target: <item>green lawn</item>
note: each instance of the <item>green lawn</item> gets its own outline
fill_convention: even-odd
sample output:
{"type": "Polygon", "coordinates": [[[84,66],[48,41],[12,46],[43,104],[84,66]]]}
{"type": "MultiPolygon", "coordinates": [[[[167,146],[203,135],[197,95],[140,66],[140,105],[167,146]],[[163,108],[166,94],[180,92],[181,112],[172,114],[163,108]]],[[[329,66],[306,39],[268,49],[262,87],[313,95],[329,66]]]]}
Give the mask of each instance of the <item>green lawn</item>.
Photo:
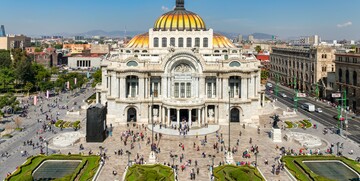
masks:
{"type": "Polygon", "coordinates": [[[77,180],[84,181],[91,180],[92,178],[95,174],[99,166],[100,157],[98,156],[89,156],[73,155],[67,156],[69,155],[53,155],[49,156],[39,155],[40,156],[30,157],[26,162],[26,163],[19,167],[15,172],[15,173],[5,179],[7,181],[32,181],[33,179],[32,174],[33,172],[43,161],[48,160],[82,160],[82,161],[78,167],[74,170],[73,174],[69,175],[64,178],[60,179],[56,179],[58,180],[62,180],[66,181],[73,180],[77,180]]]}
{"type": "Polygon", "coordinates": [[[254,167],[246,166],[241,166],[227,165],[223,165],[225,166],[220,166],[215,168],[213,172],[214,172],[214,176],[216,181],[242,181],[246,180],[257,181],[263,181],[264,179],[260,174],[254,167]]]}
{"type": "Polygon", "coordinates": [[[134,165],[127,170],[125,181],[174,181],[174,174],[171,168],[166,166],[157,164],[158,165],[134,165]]]}
{"type": "Polygon", "coordinates": [[[317,156],[288,156],[282,157],[281,161],[284,162],[287,168],[292,174],[297,179],[301,181],[311,180],[318,181],[325,181],[325,180],[329,181],[329,179],[320,176],[311,171],[303,162],[304,161],[308,161],[313,160],[311,161],[318,160],[337,160],[341,161],[359,173],[360,173],[360,163],[358,163],[345,157],[325,156],[319,156],[315,155],[317,156]]]}

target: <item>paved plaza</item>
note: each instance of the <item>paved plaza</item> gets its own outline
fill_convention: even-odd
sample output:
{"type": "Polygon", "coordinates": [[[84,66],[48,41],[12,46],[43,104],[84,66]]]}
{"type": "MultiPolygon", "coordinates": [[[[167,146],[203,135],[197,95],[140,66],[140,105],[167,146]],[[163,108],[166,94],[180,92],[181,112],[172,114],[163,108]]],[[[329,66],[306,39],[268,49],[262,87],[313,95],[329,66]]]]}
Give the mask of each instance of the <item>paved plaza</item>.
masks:
{"type": "MultiPolygon", "coordinates": [[[[181,166],[186,164],[186,161],[191,160],[191,165],[187,165],[184,171],[179,170],[179,180],[190,180],[190,172],[193,167],[196,171],[195,161],[197,161],[200,173],[196,176],[196,180],[209,180],[209,174],[208,167],[213,162],[208,155],[215,155],[214,163],[217,165],[224,161],[224,154],[227,146],[228,134],[228,126],[220,126],[217,135],[216,133],[217,127],[210,125],[208,129],[204,128],[198,129],[190,135],[182,136],[177,130],[164,128],[160,129],[156,125],[154,130],[162,133],[162,137],[157,139],[155,142],[160,148],[160,153],[156,155],[158,163],[165,164],[173,164],[169,154],[177,154],[179,157],[174,160],[175,165],[181,166]],[[219,148],[219,152],[212,146],[218,142],[219,148]],[[224,144],[220,144],[217,140],[222,137],[224,144]],[[205,139],[206,134],[207,142],[204,146],[201,141],[205,139]],[[178,158],[183,154],[185,159],[178,158]],[[183,151],[181,145],[184,144],[184,149],[183,151]],[[205,152],[206,158],[202,157],[205,152]],[[209,130],[214,131],[209,134],[209,130]]],[[[100,152],[99,146],[104,147],[108,158],[101,172],[98,180],[121,180],[128,161],[128,155],[124,152],[131,151],[130,160],[139,160],[142,156],[147,163],[150,152],[150,144],[147,144],[147,138],[151,138],[151,126],[143,127],[140,125],[134,125],[130,124],[129,127],[125,126],[115,126],[112,136],[108,137],[104,143],[86,143],[84,139],[75,145],[65,149],[61,149],[61,153],[79,153],[79,145],[83,144],[85,148],[82,153],[87,154],[90,150],[95,154],[100,152]],[[132,131],[135,133],[141,133],[145,136],[144,141],[140,141],[136,140],[133,144],[133,149],[131,149],[131,142],[128,141],[126,147],[120,138],[123,133],[128,130],[132,131]],[[116,152],[122,148],[124,155],[120,156],[116,152]],[[113,171],[117,171],[118,175],[112,175],[113,171]]],[[[267,180],[289,180],[289,178],[283,170],[277,175],[272,173],[272,164],[279,165],[275,160],[280,156],[280,150],[277,148],[293,149],[297,153],[304,148],[299,145],[292,142],[283,141],[282,143],[273,143],[269,135],[272,126],[270,116],[273,114],[261,115],[260,128],[260,135],[257,128],[244,127],[238,123],[231,123],[231,147],[238,150],[234,155],[234,161],[254,162],[255,158],[254,154],[250,152],[251,147],[256,145],[259,147],[258,162],[259,169],[263,173],[267,180]],[[247,149],[250,153],[250,158],[243,158],[242,155],[247,149]],[[265,160],[269,161],[268,165],[263,164],[265,160]],[[239,139],[239,145],[236,144],[239,139]]],[[[342,150],[343,154],[354,159],[356,155],[360,155],[358,145],[352,141],[334,134],[322,135],[322,125],[319,125],[317,130],[312,128],[306,130],[302,129],[292,129],[293,132],[303,132],[317,136],[323,139],[325,143],[320,148],[321,152],[325,153],[331,143],[341,142],[345,144],[342,150]],[[354,150],[354,155],[349,155],[350,150],[354,150]]],[[[276,109],[274,113],[281,113],[282,109],[276,109]]],[[[292,119],[302,120],[302,115],[292,119]]],[[[283,137],[288,130],[283,130],[283,137]]],[[[311,150],[305,150],[307,154],[311,150]]],[[[318,149],[311,149],[314,152],[318,149]]],[[[283,123],[279,123],[281,128],[283,123]]],[[[276,106],[282,107],[281,104],[276,106]]]]}

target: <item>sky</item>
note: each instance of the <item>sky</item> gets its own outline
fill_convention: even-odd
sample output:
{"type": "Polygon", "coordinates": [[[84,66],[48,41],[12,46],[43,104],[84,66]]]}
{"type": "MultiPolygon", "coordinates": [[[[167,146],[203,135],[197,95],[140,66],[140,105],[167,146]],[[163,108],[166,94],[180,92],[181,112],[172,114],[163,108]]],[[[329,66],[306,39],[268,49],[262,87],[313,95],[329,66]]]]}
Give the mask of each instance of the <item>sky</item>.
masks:
{"type": "MultiPolygon", "coordinates": [[[[337,39],[360,40],[360,17],[358,9],[360,5],[360,0],[245,0],[185,0],[185,6],[187,10],[194,12],[201,16],[205,22],[207,27],[218,31],[236,33],[247,35],[257,32],[274,35],[284,38],[314,35],[318,35],[327,40],[337,39]]],[[[175,0],[57,0],[1,0],[0,13],[0,24],[5,26],[7,34],[44,35],[51,35],[64,32],[69,33],[80,33],[95,30],[114,31],[127,29],[127,31],[141,31],[145,32],[152,27],[157,18],[162,14],[173,9],[175,5],[175,0]]]]}

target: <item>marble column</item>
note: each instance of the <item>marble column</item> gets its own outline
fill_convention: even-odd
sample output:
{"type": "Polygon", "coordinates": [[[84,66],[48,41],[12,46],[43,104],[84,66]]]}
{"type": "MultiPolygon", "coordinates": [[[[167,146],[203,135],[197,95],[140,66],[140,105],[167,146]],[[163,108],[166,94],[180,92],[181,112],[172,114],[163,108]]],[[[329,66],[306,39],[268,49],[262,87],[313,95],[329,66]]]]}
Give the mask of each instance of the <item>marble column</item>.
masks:
{"type": "Polygon", "coordinates": [[[120,77],[120,97],[121,99],[125,99],[126,97],[126,91],[127,87],[125,77],[120,77]]]}
{"type": "Polygon", "coordinates": [[[200,109],[197,109],[197,118],[199,128],[201,125],[200,117],[201,111],[200,109]]]}
{"type": "Polygon", "coordinates": [[[188,115],[189,119],[188,117],[189,121],[188,119],[189,123],[188,124],[190,128],[192,126],[192,122],[191,113],[191,109],[189,109],[189,114],[188,115]]]}
{"type": "Polygon", "coordinates": [[[145,85],[144,87],[145,78],[141,77],[140,79],[139,77],[139,97],[142,99],[144,99],[145,91],[145,85]]]}
{"type": "Polygon", "coordinates": [[[204,116],[204,123],[206,123],[207,125],[208,121],[208,106],[206,106],[205,105],[204,110],[205,108],[204,113],[205,111],[204,116]]]}
{"type": "Polygon", "coordinates": [[[215,84],[216,88],[216,98],[219,98],[220,93],[219,95],[220,92],[219,91],[220,86],[219,82],[219,78],[217,76],[216,81],[216,86],[215,84]]]}
{"type": "Polygon", "coordinates": [[[204,111],[205,113],[205,107],[203,107],[202,110],[202,124],[206,123],[205,122],[205,116],[204,111]]]}
{"type": "Polygon", "coordinates": [[[162,106],[161,105],[162,109],[161,112],[162,110],[161,118],[161,122],[162,124],[166,124],[165,115],[165,108],[166,107],[162,106]]]}
{"type": "Polygon", "coordinates": [[[166,92],[167,87],[166,83],[167,77],[163,76],[165,77],[161,77],[161,86],[162,90],[161,88],[161,94],[163,98],[166,98],[167,97],[166,92]]]}
{"type": "Polygon", "coordinates": [[[177,109],[177,126],[181,125],[180,124],[180,111],[181,110],[177,109]]]}
{"type": "Polygon", "coordinates": [[[108,95],[109,96],[113,95],[112,94],[112,75],[110,75],[108,79],[109,82],[108,95]]]}
{"type": "Polygon", "coordinates": [[[247,89],[247,80],[246,78],[242,78],[241,81],[241,100],[246,100],[248,99],[247,94],[248,96],[247,89]]]}
{"type": "Polygon", "coordinates": [[[118,77],[116,77],[116,94],[117,92],[116,98],[119,98],[120,96],[120,78],[118,77]]]}
{"type": "Polygon", "coordinates": [[[223,94],[223,99],[225,99],[227,101],[229,98],[228,90],[229,92],[228,88],[229,90],[229,79],[227,78],[223,78],[223,87],[222,85],[223,92],[222,90],[223,94]]]}
{"type": "Polygon", "coordinates": [[[249,90],[248,95],[249,93],[249,98],[254,98],[255,96],[254,88],[254,84],[255,80],[254,82],[254,76],[252,76],[248,79],[249,85],[248,83],[249,90]]]}
{"type": "Polygon", "coordinates": [[[200,94],[199,97],[201,98],[205,98],[206,97],[205,88],[206,87],[205,84],[205,77],[200,77],[199,90],[200,90],[199,93],[200,94]]]}
{"type": "Polygon", "coordinates": [[[169,127],[171,123],[170,120],[171,122],[170,117],[170,108],[167,108],[167,121],[169,123],[167,123],[169,127]]]}

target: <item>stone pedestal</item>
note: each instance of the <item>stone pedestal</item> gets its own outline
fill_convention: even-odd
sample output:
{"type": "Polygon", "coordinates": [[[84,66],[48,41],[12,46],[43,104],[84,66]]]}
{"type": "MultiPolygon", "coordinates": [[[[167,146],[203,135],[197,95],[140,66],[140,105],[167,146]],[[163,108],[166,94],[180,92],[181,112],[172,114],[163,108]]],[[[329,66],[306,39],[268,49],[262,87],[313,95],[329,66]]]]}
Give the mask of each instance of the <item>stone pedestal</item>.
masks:
{"type": "Polygon", "coordinates": [[[275,142],[282,142],[282,138],[281,129],[277,128],[272,128],[271,133],[271,137],[274,143],[275,142]]]}
{"type": "Polygon", "coordinates": [[[225,162],[228,164],[233,164],[234,163],[234,159],[231,151],[228,151],[225,158],[225,162]]]}
{"type": "Polygon", "coordinates": [[[149,162],[147,163],[152,164],[156,164],[156,155],[154,151],[151,151],[149,157],[149,162]]]}

